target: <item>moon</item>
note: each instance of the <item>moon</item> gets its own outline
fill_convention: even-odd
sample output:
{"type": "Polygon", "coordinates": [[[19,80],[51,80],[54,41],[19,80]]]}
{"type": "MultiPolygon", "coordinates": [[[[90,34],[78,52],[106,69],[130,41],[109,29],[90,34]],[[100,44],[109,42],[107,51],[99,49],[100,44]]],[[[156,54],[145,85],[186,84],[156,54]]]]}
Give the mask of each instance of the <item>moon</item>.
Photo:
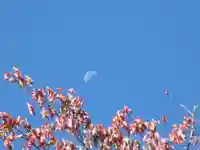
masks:
{"type": "Polygon", "coordinates": [[[87,84],[89,80],[90,80],[95,76],[97,75],[97,72],[92,70],[93,71],[87,71],[84,76],[84,82],[87,84]]]}

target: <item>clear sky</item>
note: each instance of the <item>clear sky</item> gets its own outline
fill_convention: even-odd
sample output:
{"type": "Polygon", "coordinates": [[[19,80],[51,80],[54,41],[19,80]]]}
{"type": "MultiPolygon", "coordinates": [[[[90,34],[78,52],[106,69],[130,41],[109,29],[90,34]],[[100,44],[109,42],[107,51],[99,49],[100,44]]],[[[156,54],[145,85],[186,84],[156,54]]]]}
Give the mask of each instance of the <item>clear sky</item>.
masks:
{"type": "MultiPolygon", "coordinates": [[[[17,1],[0,1],[0,73],[2,77],[0,81],[0,92],[1,100],[0,111],[6,111],[16,116],[20,113],[23,117],[28,115],[27,107],[25,101],[31,97],[26,96],[24,91],[15,86],[3,81],[3,73],[11,70],[12,65],[15,64],[22,69],[24,73],[31,75],[36,83],[36,87],[48,85],[53,88],[62,87],[66,89],[72,87],[76,89],[78,93],[84,97],[85,101],[85,108],[91,115],[92,120],[96,123],[104,123],[107,127],[111,122],[111,118],[119,108],[122,108],[124,104],[128,104],[133,110],[134,116],[143,116],[145,119],[156,118],[160,119],[161,115],[166,114],[170,123],[179,123],[185,113],[185,111],[178,106],[182,103],[191,108],[193,104],[199,103],[200,97],[200,20],[200,1],[196,0],[192,1],[181,0],[181,1],[168,0],[142,1],[137,0],[125,1],[76,1],[29,1],[21,0],[17,1]],[[92,79],[89,84],[85,85],[83,79],[85,72],[92,69],[98,71],[98,76],[92,79]],[[164,95],[164,89],[169,89],[170,97],[164,95]]],[[[30,118],[35,127],[39,125],[37,119],[30,118]]],[[[168,130],[171,126],[162,127],[162,131],[168,130]]],[[[19,144],[14,147],[19,149],[19,144]]],[[[0,149],[4,149],[1,145],[0,149]]]]}

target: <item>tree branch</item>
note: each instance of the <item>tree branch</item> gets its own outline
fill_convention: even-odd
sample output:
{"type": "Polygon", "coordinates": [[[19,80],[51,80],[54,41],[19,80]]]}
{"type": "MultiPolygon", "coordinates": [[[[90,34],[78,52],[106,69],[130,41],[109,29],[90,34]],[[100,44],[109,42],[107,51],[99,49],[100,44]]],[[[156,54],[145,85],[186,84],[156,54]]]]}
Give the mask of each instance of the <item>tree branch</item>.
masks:
{"type": "MultiPolygon", "coordinates": [[[[26,136],[23,132],[16,128],[14,128],[17,132],[23,135],[23,137],[26,137],[24,138],[27,142],[28,141],[27,134],[26,136]]],[[[40,150],[40,148],[34,143],[31,144],[37,149],[40,150]]]]}

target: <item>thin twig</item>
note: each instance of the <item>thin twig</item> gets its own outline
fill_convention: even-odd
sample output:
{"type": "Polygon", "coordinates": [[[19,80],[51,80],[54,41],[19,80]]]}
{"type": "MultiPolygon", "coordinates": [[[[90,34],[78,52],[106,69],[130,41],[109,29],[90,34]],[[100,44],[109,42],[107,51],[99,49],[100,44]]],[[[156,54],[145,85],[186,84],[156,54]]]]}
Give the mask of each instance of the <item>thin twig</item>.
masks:
{"type": "Polygon", "coordinates": [[[186,150],[189,150],[191,145],[191,141],[193,137],[194,137],[196,133],[195,134],[196,130],[196,126],[195,119],[198,106],[199,105],[194,105],[193,112],[193,113],[185,106],[181,104],[179,105],[186,110],[192,117],[192,122],[193,120],[190,132],[189,139],[190,140],[188,144],[187,143],[187,147],[186,150]]]}

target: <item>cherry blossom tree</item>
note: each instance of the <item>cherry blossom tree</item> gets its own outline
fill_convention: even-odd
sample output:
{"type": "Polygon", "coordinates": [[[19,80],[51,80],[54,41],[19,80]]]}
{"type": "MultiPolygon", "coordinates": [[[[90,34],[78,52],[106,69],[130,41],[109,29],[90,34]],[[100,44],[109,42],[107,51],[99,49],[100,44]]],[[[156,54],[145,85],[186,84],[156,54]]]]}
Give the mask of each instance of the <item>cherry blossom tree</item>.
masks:
{"type": "MultiPolygon", "coordinates": [[[[3,142],[5,148],[12,150],[13,148],[13,142],[18,139],[24,140],[25,144],[24,149],[30,150],[34,149],[41,150],[47,150],[52,147],[57,150],[74,150],[78,149],[83,150],[87,150],[95,148],[101,150],[109,150],[113,149],[120,150],[170,150],[175,149],[175,145],[181,145],[188,150],[193,148],[197,149],[200,139],[196,134],[196,114],[198,105],[194,105],[193,111],[191,111],[184,105],[180,104],[181,107],[186,110],[188,115],[183,117],[183,121],[181,123],[172,125],[171,130],[167,137],[162,137],[157,128],[158,125],[168,122],[166,116],[162,116],[160,120],[153,119],[149,121],[141,118],[135,118],[132,111],[128,106],[124,106],[121,110],[118,110],[112,120],[112,124],[108,127],[106,127],[102,124],[93,124],[89,115],[83,108],[83,99],[77,95],[75,90],[71,88],[67,90],[67,94],[64,93],[62,88],[53,89],[49,87],[39,88],[35,88],[33,80],[30,76],[23,75],[21,71],[14,65],[11,72],[5,72],[4,76],[4,80],[17,85],[28,91],[31,88],[30,96],[32,97],[32,101],[37,104],[40,111],[41,116],[46,122],[39,127],[35,128],[29,123],[28,118],[23,118],[20,116],[14,118],[6,112],[0,112],[0,118],[1,122],[0,127],[0,137],[3,142]],[[60,131],[69,133],[79,141],[80,145],[76,145],[66,139],[57,139],[55,133],[60,131]],[[138,135],[141,137],[140,140],[134,138],[138,135]],[[59,109],[55,109],[57,105],[59,105],[59,109]]],[[[38,115],[30,101],[27,101],[27,107],[31,116],[38,115]]]]}

